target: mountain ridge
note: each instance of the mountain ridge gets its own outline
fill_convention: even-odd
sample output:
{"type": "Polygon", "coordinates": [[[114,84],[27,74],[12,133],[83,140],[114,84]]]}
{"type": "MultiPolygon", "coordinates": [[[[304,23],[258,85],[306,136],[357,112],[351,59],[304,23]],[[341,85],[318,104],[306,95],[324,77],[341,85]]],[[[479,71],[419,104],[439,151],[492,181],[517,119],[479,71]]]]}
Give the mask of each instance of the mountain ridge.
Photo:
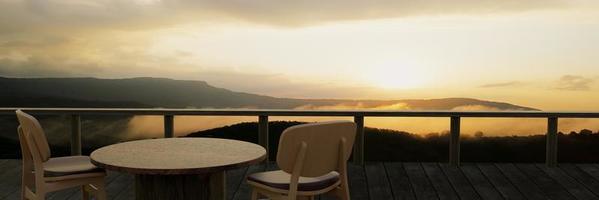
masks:
{"type": "MultiPolygon", "coordinates": [[[[413,99],[395,100],[326,99],[306,99],[282,98],[236,91],[212,86],[207,81],[185,80],[178,80],[165,78],[142,77],[118,79],[105,79],[89,77],[73,78],[14,78],[0,77],[0,86],[3,90],[0,94],[0,106],[7,107],[38,107],[30,98],[37,99],[37,102],[64,100],[75,102],[72,107],[76,105],[83,107],[98,107],[94,102],[100,102],[107,107],[117,107],[121,105],[129,107],[215,108],[257,108],[280,109],[352,109],[423,110],[453,110],[474,107],[478,109],[505,110],[539,110],[534,108],[521,106],[503,102],[489,101],[470,98],[413,99]]],[[[57,103],[58,107],[70,107],[61,103],[57,103]]],[[[54,104],[46,102],[43,106],[51,106],[54,104]]]]}

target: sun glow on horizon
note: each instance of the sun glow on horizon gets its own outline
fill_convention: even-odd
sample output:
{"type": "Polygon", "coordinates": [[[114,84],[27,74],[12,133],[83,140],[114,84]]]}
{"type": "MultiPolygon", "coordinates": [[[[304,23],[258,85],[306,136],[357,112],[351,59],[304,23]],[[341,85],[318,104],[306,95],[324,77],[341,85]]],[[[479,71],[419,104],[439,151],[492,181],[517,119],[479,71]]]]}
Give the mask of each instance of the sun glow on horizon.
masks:
{"type": "Polygon", "coordinates": [[[430,72],[421,64],[405,61],[393,61],[391,62],[385,62],[373,68],[365,74],[367,82],[373,86],[384,89],[413,89],[426,87],[431,84],[431,78],[434,74],[430,72]]]}

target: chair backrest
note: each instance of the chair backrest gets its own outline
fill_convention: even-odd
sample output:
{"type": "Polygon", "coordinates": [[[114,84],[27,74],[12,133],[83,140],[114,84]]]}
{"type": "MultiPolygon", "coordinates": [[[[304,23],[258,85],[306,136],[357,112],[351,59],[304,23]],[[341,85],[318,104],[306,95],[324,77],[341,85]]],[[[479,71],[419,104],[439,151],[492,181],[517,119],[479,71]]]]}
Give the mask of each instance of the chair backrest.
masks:
{"type": "Polygon", "coordinates": [[[328,122],[321,122],[294,126],[287,129],[282,133],[279,143],[277,157],[277,163],[280,169],[288,173],[292,173],[296,161],[296,157],[303,142],[307,144],[306,154],[305,154],[303,167],[300,176],[309,177],[317,177],[338,169],[339,165],[340,150],[341,140],[344,138],[346,142],[344,151],[345,157],[343,163],[349,159],[355,138],[356,132],[356,124],[350,121],[330,121],[328,122]]]}
{"type": "MultiPolygon", "coordinates": [[[[51,152],[47,140],[46,136],[38,120],[32,116],[20,110],[17,110],[16,113],[18,120],[20,124],[20,128],[24,137],[18,137],[21,139],[25,139],[25,142],[30,144],[29,147],[33,147],[28,149],[31,153],[35,160],[35,156],[39,156],[40,161],[44,162],[48,160],[51,156],[51,152]]],[[[21,144],[25,144],[22,141],[21,144]]]]}
{"type": "Polygon", "coordinates": [[[17,129],[21,150],[23,165],[23,171],[30,171],[34,169],[33,166],[33,160],[31,152],[28,145],[27,139],[25,135],[21,126],[19,125],[17,129]]]}

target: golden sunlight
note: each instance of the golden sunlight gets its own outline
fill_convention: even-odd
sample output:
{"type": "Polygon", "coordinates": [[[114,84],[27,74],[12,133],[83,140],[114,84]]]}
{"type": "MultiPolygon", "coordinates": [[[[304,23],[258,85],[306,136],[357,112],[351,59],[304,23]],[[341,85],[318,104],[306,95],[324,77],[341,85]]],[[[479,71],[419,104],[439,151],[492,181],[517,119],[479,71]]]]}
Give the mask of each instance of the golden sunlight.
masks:
{"type": "Polygon", "coordinates": [[[425,86],[429,81],[432,75],[431,73],[427,73],[424,67],[421,67],[416,64],[412,63],[407,64],[405,63],[393,62],[389,62],[374,68],[366,76],[367,81],[374,86],[385,89],[408,89],[421,88],[425,86]]]}

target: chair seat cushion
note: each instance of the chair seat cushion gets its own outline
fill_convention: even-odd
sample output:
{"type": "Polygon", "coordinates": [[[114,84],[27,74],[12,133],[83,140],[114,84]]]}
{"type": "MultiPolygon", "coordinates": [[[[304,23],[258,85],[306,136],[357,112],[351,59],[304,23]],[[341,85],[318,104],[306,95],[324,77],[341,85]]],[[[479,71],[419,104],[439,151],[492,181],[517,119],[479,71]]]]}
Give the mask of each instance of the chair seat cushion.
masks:
{"type": "MultiPolygon", "coordinates": [[[[262,184],[271,187],[279,189],[287,190],[289,189],[291,174],[285,172],[281,170],[276,171],[272,171],[257,173],[252,174],[248,176],[248,180],[262,184]]],[[[300,177],[298,185],[298,191],[314,191],[324,189],[333,185],[339,181],[339,173],[334,171],[328,174],[318,177],[300,177]]]]}
{"type": "Polygon", "coordinates": [[[66,157],[61,157],[51,158],[43,164],[44,168],[44,177],[52,177],[72,175],[77,174],[99,172],[103,172],[104,170],[95,166],[90,162],[90,158],[87,156],[70,156],[66,157]]]}

